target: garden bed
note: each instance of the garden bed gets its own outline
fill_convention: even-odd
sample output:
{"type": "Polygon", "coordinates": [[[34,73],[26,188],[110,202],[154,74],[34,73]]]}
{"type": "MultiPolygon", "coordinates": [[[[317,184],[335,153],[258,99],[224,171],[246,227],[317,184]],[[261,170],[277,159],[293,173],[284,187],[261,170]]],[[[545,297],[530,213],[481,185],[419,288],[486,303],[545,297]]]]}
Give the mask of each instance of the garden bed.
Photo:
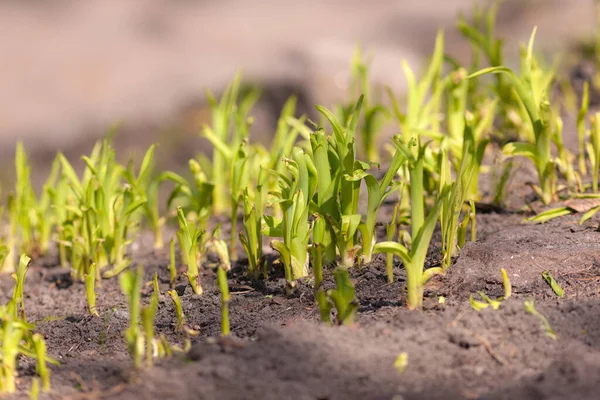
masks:
{"type": "MultiPolygon", "coordinates": [[[[600,381],[600,243],[596,217],[581,227],[576,216],[568,216],[540,225],[521,224],[523,214],[479,214],[480,238],[465,247],[446,277],[436,278],[427,285],[424,312],[414,312],[404,309],[404,271],[396,265],[396,282],[387,284],[384,256],[379,256],[371,263],[351,271],[360,305],[355,326],[329,327],[320,323],[311,285],[300,283],[294,296],[285,296],[283,278],[274,273],[267,282],[254,283],[244,277],[241,266],[232,270],[230,282],[232,338],[220,338],[220,295],[210,270],[201,277],[206,290],[203,296],[196,296],[182,278],[177,283],[187,323],[199,332],[188,354],[193,361],[181,357],[160,361],[151,369],[134,372],[122,335],[129,322],[127,303],[115,279],[102,281],[97,288],[99,317],[91,317],[87,310],[84,284],[70,281],[69,272],[51,265],[56,263],[47,258],[33,264],[27,276],[25,301],[28,320],[37,323],[37,331],[45,336],[49,354],[62,364],[52,368],[52,392],[47,398],[79,398],[286,399],[474,399],[562,399],[566,398],[595,399],[600,381]],[[513,286],[513,295],[496,310],[489,308],[477,312],[469,305],[469,296],[480,289],[493,298],[503,295],[500,268],[506,268],[513,286]],[[538,318],[526,312],[523,301],[534,297],[536,309],[546,316],[558,339],[548,338],[538,318]],[[548,269],[566,292],[560,299],[540,275],[548,269]],[[407,352],[409,367],[400,375],[393,363],[401,352],[407,352]],[[445,298],[445,304],[439,304],[439,295],[445,298]]],[[[145,281],[150,281],[155,271],[159,275],[161,293],[169,290],[168,257],[164,252],[155,252],[143,236],[134,247],[134,261],[145,265],[145,281]]],[[[175,329],[175,311],[169,297],[162,294],[155,325],[172,343],[182,343],[175,329]]],[[[34,365],[20,365],[19,388],[26,397],[34,365]]],[[[8,281],[3,282],[3,294],[8,294],[8,281]]]]}

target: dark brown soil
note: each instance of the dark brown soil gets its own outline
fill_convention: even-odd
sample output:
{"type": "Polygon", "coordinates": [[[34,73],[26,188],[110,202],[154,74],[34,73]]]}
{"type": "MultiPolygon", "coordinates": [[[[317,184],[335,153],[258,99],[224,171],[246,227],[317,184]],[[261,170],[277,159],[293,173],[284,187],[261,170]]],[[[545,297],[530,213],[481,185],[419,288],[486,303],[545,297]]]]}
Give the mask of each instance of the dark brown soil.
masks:
{"type": "MultiPolygon", "coordinates": [[[[360,304],[356,325],[349,327],[329,327],[319,322],[310,282],[300,282],[297,294],[285,297],[283,276],[272,266],[269,281],[254,283],[244,277],[244,259],[230,273],[232,339],[220,339],[220,299],[211,270],[203,272],[204,296],[194,296],[182,277],[177,283],[188,325],[199,332],[187,357],[177,356],[156,362],[154,368],[133,371],[122,333],[129,321],[128,309],[117,279],[104,280],[97,289],[100,318],[87,315],[84,285],[70,280],[68,272],[56,267],[52,257],[34,262],[26,278],[26,316],[46,338],[49,354],[62,363],[52,368],[52,393],[44,398],[181,399],[531,399],[597,399],[600,380],[600,233],[596,231],[600,218],[594,218],[581,227],[576,214],[541,225],[522,224],[523,213],[479,213],[478,218],[478,240],[465,247],[446,276],[432,280],[427,287],[424,311],[407,311],[404,298],[404,271],[396,264],[394,284],[387,284],[384,257],[378,255],[372,263],[351,270],[360,304]],[[503,295],[500,268],[506,268],[513,286],[513,295],[496,310],[489,308],[476,313],[469,304],[469,296],[481,290],[493,298],[503,295]],[[536,309],[546,316],[559,339],[548,338],[538,318],[525,311],[524,300],[535,299],[536,309]],[[548,269],[565,290],[564,298],[558,298],[540,274],[548,269]],[[408,356],[408,367],[401,375],[394,367],[395,358],[404,351],[408,356]],[[439,296],[445,296],[445,304],[439,304],[439,296]]],[[[175,312],[170,298],[166,252],[151,250],[152,236],[144,233],[131,249],[135,262],[144,265],[146,282],[158,271],[161,294],[155,329],[172,343],[181,345],[183,337],[175,331],[175,312]]],[[[25,398],[35,369],[31,360],[21,359],[18,395],[14,398],[25,398]]],[[[1,280],[2,302],[10,296],[12,284],[9,278],[1,280]]],[[[431,243],[432,264],[439,255],[438,244],[431,243]]],[[[146,287],[144,301],[152,289],[146,287]]]]}

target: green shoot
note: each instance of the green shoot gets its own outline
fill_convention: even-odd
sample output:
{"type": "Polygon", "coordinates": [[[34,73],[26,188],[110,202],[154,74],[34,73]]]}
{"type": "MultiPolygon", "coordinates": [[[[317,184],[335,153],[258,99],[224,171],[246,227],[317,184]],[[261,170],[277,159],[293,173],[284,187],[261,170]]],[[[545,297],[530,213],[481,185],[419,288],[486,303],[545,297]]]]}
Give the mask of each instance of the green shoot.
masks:
{"type": "Polygon", "coordinates": [[[163,180],[161,177],[153,180],[152,175],[154,164],[154,155],[155,145],[151,145],[148,149],[143,158],[137,178],[133,166],[133,160],[130,161],[126,170],[124,173],[128,183],[132,186],[134,192],[138,198],[146,198],[147,200],[142,206],[143,214],[155,236],[154,249],[162,249],[164,244],[161,229],[164,223],[164,218],[160,217],[158,207],[158,191],[160,184],[163,180]]]}
{"type": "Polygon", "coordinates": [[[560,297],[564,297],[564,291],[562,288],[558,283],[552,276],[549,271],[544,271],[542,274],[543,279],[549,284],[555,294],[560,297]]]}
{"type": "MultiPolygon", "coordinates": [[[[411,249],[409,250],[403,245],[397,242],[389,241],[377,243],[374,247],[373,253],[391,253],[399,257],[403,262],[407,277],[407,287],[408,295],[407,304],[409,309],[421,309],[423,304],[424,285],[432,276],[444,273],[443,269],[438,267],[425,270],[424,266],[428,248],[436,223],[441,211],[443,199],[449,194],[445,189],[437,199],[432,210],[424,221],[420,224],[421,218],[413,218],[412,223],[412,228],[413,236],[411,249]]],[[[414,182],[416,187],[417,181],[414,182]]]]}
{"type": "Polygon", "coordinates": [[[354,322],[356,313],[358,310],[358,300],[356,299],[354,286],[349,277],[348,270],[341,268],[337,268],[334,272],[334,276],[337,288],[328,290],[325,297],[319,299],[320,312],[323,322],[330,323],[330,314],[334,305],[337,312],[336,320],[337,324],[352,325],[354,322]]]}
{"type": "Polygon", "coordinates": [[[587,169],[585,157],[586,145],[585,147],[586,132],[585,119],[587,115],[588,111],[589,103],[589,86],[587,80],[584,84],[582,98],[581,102],[581,106],[578,113],[577,120],[577,124],[579,151],[578,163],[579,171],[582,175],[587,175],[587,169]]]}
{"type": "Polygon", "coordinates": [[[31,258],[24,254],[23,253],[20,257],[19,263],[16,272],[12,274],[12,276],[16,283],[15,284],[13,294],[13,299],[15,303],[15,319],[17,316],[17,309],[21,310],[20,311],[20,318],[24,321],[26,321],[24,303],[24,294],[23,294],[25,278],[27,272],[31,261],[31,258]]]}
{"type": "Polygon", "coordinates": [[[544,204],[549,204],[555,197],[555,184],[556,178],[554,161],[551,156],[551,148],[552,136],[551,123],[552,115],[546,92],[547,86],[536,80],[538,72],[535,68],[533,58],[533,43],[536,31],[534,28],[523,61],[522,77],[518,77],[511,69],[501,66],[486,68],[471,74],[468,79],[474,78],[489,73],[505,75],[517,94],[521,102],[530,123],[529,127],[533,133],[532,142],[512,142],[505,145],[502,152],[508,157],[521,156],[529,158],[536,167],[539,179],[539,186],[534,186],[534,190],[544,204]]]}
{"type": "Polygon", "coordinates": [[[141,366],[141,362],[144,352],[144,337],[139,326],[141,293],[143,269],[139,264],[135,272],[128,270],[121,274],[119,277],[121,288],[128,300],[130,319],[130,323],[124,334],[130,354],[133,360],[133,365],[136,369],[141,366]]]}
{"type": "Polygon", "coordinates": [[[99,317],[96,307],[96,298],[95,285],[97,274],[96,268],[96,264],[92,263],[90,267],[89,272],[84,276],[85,280],[86,293],[89,313],[93,316],[99,317]]]}
{"type": "Polygon", "coordinates": [[[358,227],[362,238],[362,258],[364,262],[370,262],[372,258],[373,250],[376,240],[375,227],[378,210],[385,200],[394,190],[390,188],[394,177],[402,166],[408,159],[401,149],[397,149],[384,176],[379,183],[374,176],[366,173],[355,175],[354,179],[362,177],[366,184],[368,192],[368,202],[365,222],[361,221],[358,227]]]}
{"type": "Polygon", "coordinates": [[[145,353],[146,363],[149,368],[153,365],[154,349],[158,342],[155,338],[154,320],[158,307],[158,275],[155,273],[153,281],[154,286],[154,290],[150,298],[149,304],[141,309],[141,314],[142,324],[144,332],[146,349],[145,353]]]}
{"type": "Polygon", "coordinates": [[[526,312],[527,312],[537,317],[541,322],[542,327],[549,338],[553,340],[557,340],[559,338],[553,330],[547,318],[543,314],[536,310],[534,304],[534,299],[531,300],[526,300],[524,303],[526,312]]]}
{"type": "Polygon", "coordinates": [[[214,184],[214,190],[212,194],[212,205],[214,214],[223,214],[230,205],[234,215],[234,205],[227,200],[238,201],[239,191],[244,187],[242,178],[244,174],[239,161],[245,158],[236,153],[241,149],[242,143],[248,136],[248,130],[251,120],[247,115],[258,98],[258,92],[252,90],[237,104],[240,89],[241,75],[238,72],[218,103],[211,93],[207,95],[212,111],[212,126],[204,126],[202,133],[215,147],[212,157],[212,163],[211,180],[214,184]],[[228,170],[231,175],[227,176],[228,170]]]}
{"type": "MultiPolygon", "coordinates": [[[[391,223],[386,224],[386,229],[387,241],[393,241],[396,234],[398,230],[400,213],[400,203],[397,203],[394,208],[394,210],[392,218],[391,223]]],[[[394,253],[386,253],[386,268],[388,283],[392,283],[394,280],[393,271],[393,267],[394,253]]]]}
{"type": "Polygon", "coordinates": [[[172,289],[172,290],[168,291],[168,293],[172,300],[174,304],[176,313],[176,331],[178,331],[182,330],[185,322],[185,315],[184,315],[180,299],[178,294],[176,290],[172,289]]]}
{"type": "Polygon", "coordinates": [[[598,193],[598,182],[600,178],[600,112],[595,114],[591,118],[591,141],[586,143],[586,146],[591,166],[592,178],[592,187],[593,193],[598,193]]]}
{"type": "MultiPolygon", "coordinates": [[[[368,74],[369,67],[368,62],[362,59],[361,49],[357,47],[354,53],[352,61],[351,70],[352,74],[351,79],[351,95],[355,97],[364,96],[363,104],[364,114],[359,128],[360,142],[362,146],[362,156],[371,162],[379,162],[379,157],[377,147],[377,134],[384,119],[387,115],[387,109],[379,104],[371,104],[371,93],[368,74]]],[[[346,117],[352,111],[354,104],[351,104],[343,110],[346,117]]]]}
{"type": "Polygon", "coordinates": [[[324,216],[329,224],[330,231],[325,238],[326,242],[324,248],[325,262],[330,263],[334,254],[329,242],[331,237],[335,238],[335,243],[342,261],[342,266],[348,268],[354,265],[355,257],[360,248],[357,238],[358,227],[361,221],[361,216],[358,212],[358,205],[360,194],[360,181],[369,165],[356,159],[356,146],[354,137],[363,103],[364,98],[362,95],[357,102],[344,127],[332,112],[323,106],[316,106],[317,110],[328,120],[333,129],[333,137],[327,138],[318,130],[311,138],[311,144],[317,175],[317,199],[318,213],[324,216]]]}
{"type": "Polygon", "coordinates": [[[187,271],[186,275],[195,294],[201,295],[203,291],[201,284],[198,265],[201,254],[199,247],[200,247],[200,241],[205,233],[205,231],[196,227],[186,219],[181,207],[178,207],[178,218],[180,229],[177,234],[181,250],[185,256],[185,261],[187,264],[187,271]]]}
{"type": "Polygon", "coordinates": [[[170,286],[173,287],[177,278],[176,258],[175,257],[175,238],[170,239],[169,254],[170,254],[169,261],[169,268],[170,282],[170,286]]]}
{"type": "Polygon", "coordinates": [[[405,352],[401,352],[396,358],[394,362],[394,367],[397,371],[399,375],[402,375],[406,369],[408,365],[408,354],[405,352]]]}
{"type": "Polygon", "coordinates": [[[217,282],[221,295],[221,334],[224,336],[230,336],[229,311],[230,294],[227,279],[227,273],[231,268],[231,264],[226,242],[220,239],[213,234],[212,246],[219,258],[219,263],[217,267],[217,282]]]}
{"type": "Polygon", "coordinates": [[[280,254],[284,267],[287,284],[285,289],[290,293],[295,286],[295,281],[308,275],[308,244],[310,238],[311,226],[308,221],[310,201],[316,188],[316,170],[309,156],[296,146],[292,152],[292,157],[285,160],[291,178],[272,170],[268,170],[279,177],[280,192],[276,193],[283,213],[283,218],[280,222],[273,217],[264,216],[267,227],[267,234],[272,237],[283,237],[283,241],[271,240],[271,247],[280,254]]]}
{"type": "Polygon", "coordinates": [[[482,291],[477,292],[479,295],[485,302],[478,301],[471,295],[469,299],[470,303],[472,307],[475,311],[479,311],[490,306],[495,310],[499,308],[502,302],[512,296],[512,286],[506,270],[503,267],[501,270],[503,282],[504,295],[494,300],[489,297],[482,291]]]}
{"type": "Polygon", "coordinates": [[[262,199],[262,185],[257,186],[257,196],[255,204],[252,204],[249,195],[248,189],[246,188],[243,195],[243,205],[244,211],[243,226],[244,230],[239,233],[240,241],[245,249],[249,264],[248,271],[248,275],[253,279],[257,279],[261,273],[266,274],[262,244],[262,222],[264,210],[262,199]]]}
{"type": "Polygon", "coordinates": [[[31,340],[32,340],[37,360],[36,361],[36,371],[40,377],[42,382],[42,389],[45,393],[50,391],[50,373],[47,367],[47,362],[46,345],[42,335],[37,333],[32,335],[31,340]]]}

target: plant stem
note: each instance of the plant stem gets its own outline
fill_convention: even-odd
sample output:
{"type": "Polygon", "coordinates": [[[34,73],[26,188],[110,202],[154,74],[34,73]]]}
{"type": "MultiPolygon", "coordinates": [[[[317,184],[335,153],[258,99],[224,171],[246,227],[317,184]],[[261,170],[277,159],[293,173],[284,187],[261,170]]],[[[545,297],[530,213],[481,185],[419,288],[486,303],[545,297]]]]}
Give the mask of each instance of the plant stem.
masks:
{"type": "Polygon", "coordinates": [[[229,314],[229,307],[230,297],[227,279],[227,273],[225,269],[221,267],[217,267],[217,278],[218,284],[221,294],[221,332],[224,337],[230,335],[229,314]]]}

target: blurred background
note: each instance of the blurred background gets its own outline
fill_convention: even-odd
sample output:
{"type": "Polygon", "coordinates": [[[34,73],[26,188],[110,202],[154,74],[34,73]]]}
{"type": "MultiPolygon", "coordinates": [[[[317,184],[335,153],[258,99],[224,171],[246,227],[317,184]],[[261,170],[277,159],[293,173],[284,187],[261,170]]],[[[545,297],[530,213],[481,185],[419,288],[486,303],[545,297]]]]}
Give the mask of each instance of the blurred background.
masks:
{"type": "MultiPolygon", "coordinates": [[[[259,84],[264,91],[256,110],[257,128],[268,135],[284,101],[293,93],[300,95],[301,111],[311,112],[314,103],[328,105],[345,97],[352,54],[357,44],[374,55],[371,73],[372,81],[389,84],[398,95],[402,93],[405,82],[399,62],[405,58],[417,74],[431,53],[437,29],[444,28],[447,53],[467,63],[471,48],[455,28],[460,11],[468,17],[475,3],[486,5],[485,0],[398,0],[394,1],[318,0],[293,1],[289,0],[166,0],[28,1],[4,0],[0,5],[0,182],[12,176],[12,162],[16,140],[22,140],[31,156],[35,168],[45,169],[59,149],[75,159],[89,152],[93,144],[118,120],[123,124],[114,140],[126,158],[132,153],[141,154],[153,141],[160,144],[157,156],[160,168],[185,168],[188,159],[202,149],[197,137],[199,124],[210,121],[204,90],[209,89],[218,96],[239,69],[245,81],[259,84]]],[[[536,49],[554,57],[594,35],[596,20],[593,0],[503,0],[498,17],[498,33],[505,38],[510,62],[517,62],[520,42],[526,42],[534,25],[538,26],[536,49]]]]}

